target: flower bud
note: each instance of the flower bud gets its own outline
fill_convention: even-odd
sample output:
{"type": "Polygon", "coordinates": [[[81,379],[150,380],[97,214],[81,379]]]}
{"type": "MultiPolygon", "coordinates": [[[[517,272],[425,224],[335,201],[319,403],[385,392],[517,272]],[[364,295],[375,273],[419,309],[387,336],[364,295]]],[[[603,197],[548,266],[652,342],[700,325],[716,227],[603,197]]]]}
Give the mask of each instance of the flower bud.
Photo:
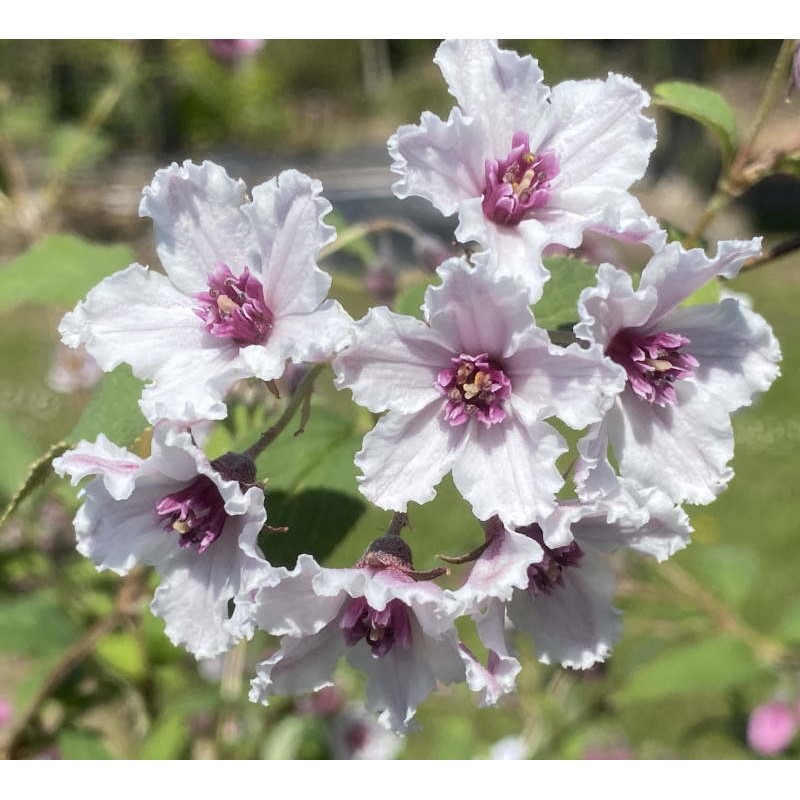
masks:
{"type": "Polygon", "coordinates": [[[747,728],[747,738],[748,744],[753,751],[762,755],[774,755],[785,749],[793,739],[797,729],[797,718],[791,706],[781,701],[773,701],[756,707],[751,713],[747,728]]]}

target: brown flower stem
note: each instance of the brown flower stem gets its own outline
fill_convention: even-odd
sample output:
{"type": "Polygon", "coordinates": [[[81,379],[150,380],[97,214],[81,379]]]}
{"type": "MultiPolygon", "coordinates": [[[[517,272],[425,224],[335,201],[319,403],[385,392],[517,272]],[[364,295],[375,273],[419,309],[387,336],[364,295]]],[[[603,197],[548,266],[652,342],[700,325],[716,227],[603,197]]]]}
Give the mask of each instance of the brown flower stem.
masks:
{"type": "MultiPolygon", "coordinates": [[[[321,371],[325,368],[326,364],[316,364],[308,370],[292,396],[290,397],[282,414],[273,426],[266,430],[256,442],[242,454],[253,459],[257,458],[279,435],[289,424],[299,409],[305,405],[313,390],[315,381],[321,371]]],[[[307,413],[302,416],[301,426],[298,432],[301,432],[307,420],[307,413]]]]}

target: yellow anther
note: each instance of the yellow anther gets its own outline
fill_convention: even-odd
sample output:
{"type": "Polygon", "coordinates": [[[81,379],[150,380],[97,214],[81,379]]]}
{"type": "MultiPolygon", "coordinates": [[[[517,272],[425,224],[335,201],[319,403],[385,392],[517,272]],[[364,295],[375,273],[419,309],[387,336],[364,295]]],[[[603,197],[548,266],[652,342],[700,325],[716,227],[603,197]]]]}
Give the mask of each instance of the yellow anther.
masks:
{"type": "Polygon", "coordinates": [[[224,314],[229,314],[238,308],[237,304],[230,298],[226,295],[220,295],[217,299],[217,305],[220,311],[224,314]]]}
{"type": "Polygon", "coordinates": [[[184,520],[176,520],[172,525],[172,529],[181,534],[187,534],[191,529],[190,525],[184,520]]]}

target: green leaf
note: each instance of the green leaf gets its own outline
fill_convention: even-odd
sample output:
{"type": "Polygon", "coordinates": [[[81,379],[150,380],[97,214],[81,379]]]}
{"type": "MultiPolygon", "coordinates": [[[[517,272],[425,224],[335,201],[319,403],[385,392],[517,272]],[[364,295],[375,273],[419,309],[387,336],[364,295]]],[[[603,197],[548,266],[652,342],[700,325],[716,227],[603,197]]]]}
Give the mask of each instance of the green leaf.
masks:
{"type": "MultiPolygon", "coordinates": [[[[11,498],[17,492],[29,466],[37,456],[37,447],[18,427],[12,420],[0,414],[0,452],[2,456],[0,460],[0,498],[11,498]]],[[[0,525],[5,519],[5,511],[0,525]]]]}
{"type": "Polygon", "coordinates": [[[71,307],[102,279],[130,264],[134,259],[134,254],[127,246],[94,244],[70,235],[54,235],[41,240],[20,256],[4,264],[0,270],[0,311],[27,302],[71,307]]]}
{"type": "Polygon", "coordinates": [[[285,760],[302,758],[309,743],[319,739],[322,748],[324,731],[317,720],[311,717],[287,716],[280,720],[271,730],[263,746],[261,753],[261,758],[267,760],[285,760]]]}
{"type": "Polygon", "coordinates": [[[727,163],[732,158],[737,140],[737,133],[735,117],[732,109],[724,97],[714,90],[696,84],[678,81],[659,83],[654,89],[654,103],[695,120],[713,132],[721,145],[723,160],[727,163]]]}
{"type": "Polygon", "coordinates": [[[421,306],[424,300],[425,293],[430,283],[429,281],[423,281],[412,284],[406,288],[397,295],[393,308],[397,313],[412,316],[422,320],[421,306]]]}
{"type": "Polygon", "coordinates": [[[147,667],[145,654],[142,646],[138,639],[132,634],[127,632],[109,634],[97,644],[96,653],[101,662],[115,672],[132,681],[141,681],[145,676],[147,667]]]}
{"type": "Polygon", "coordinates": [[[138,406],[138,401],[141,395],[142,381],[134,377],[128,365],[121,365],[104,377],[83,412],[77,424],[67,438],[70,442],[75,443],[83,439],[93,441],[99,433],[103,433],[112,441],[121,446],[129,445],[139,437],[148,425],[138,406]]]}
{"type": "Polygon", "coordinates": [[[582,290],[596,283],[596,269],[581,259],[564,256],[556,256],[543,259],[545,264],[551,274],[550,280],[545,283],[543,295],[533,308],[534,315],[538,326],[551,330],[570,330],[578,318],[577,307],[578,298],[582,290]]]}
{"type": "Polygon", "coordinates": [[[68,448],[67,443],[61,442],[54,445],[42,456],[29,467],[28,472],[21,484],[0,516],[0,528],[18,507],[33,491],[44,483],[47,478],[51,476],[51,463],[53,459],[63,454],[68,448]]]}
{"type": "Polygon", "coordinates": [[[189,739],[189,731],[183,714],[177,713],[168,713],[156,722],[142,744],[138,757],[143,760],[173,760],[181,757],[189,739]]]}
{"type": "Polygon", "coordinates": [[[108,760],[112,758],[98,735],[86,731],[68,730],[62,730],[58,737],[58,744],[62,758],[66,760],[108,760]]]}
{"type": "Polygon", "coordinates": [[[699,289],[682,302],[681,306],[689,306],[710,304],[714,304],[720,302],[720,284],[717,278],[713,278],[699,289]]]}
{"type": "Polygon", "coordinates": [[[44,656],[59,652],[74,642],[79,637],[79,631],[69,616],[64,612],[62,604],[54,592],[48,590],[18,597],[3,597],[3,612],[0,616],[0,653],[7,653],[37,657],[44,656]]]}
{"type": "Polygon", "coordinates": [[[760,554],[755,549],[742,546],[707,545],[692,552],[692,572],[701,579],[701,583],[722,597],[726,602],[739,607],[759,580],[760,572],[760,554]]]}
{"type": "Polygon", "coordinates": [[[719,691],[747,682],[760,675],[761,667],[748,647],[738,640],[727,637],[719,637],[696,643],[673,647],[663,652],[631,674],[629,681],[616,695],[617,700],[624,703],[651,700],[673,696],[719,691]]]}

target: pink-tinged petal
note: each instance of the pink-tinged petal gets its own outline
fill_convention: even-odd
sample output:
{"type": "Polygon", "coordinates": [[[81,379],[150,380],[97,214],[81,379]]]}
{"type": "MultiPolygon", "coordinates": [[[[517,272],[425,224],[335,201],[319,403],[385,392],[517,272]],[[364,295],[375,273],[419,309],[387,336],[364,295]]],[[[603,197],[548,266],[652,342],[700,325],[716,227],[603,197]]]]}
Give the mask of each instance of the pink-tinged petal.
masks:
{"type": "Polygon", "coordinates": [[[622,329],[643,326],[652,318],[658,300],[656,292],[653,288],[634,292],[630,274],[607,264],[601,264],[597,271],[597,285],[583,290],[578,299],[578,313],[580,321],[574,328],[576,336],[589,342],[600,344],[605,348],[612,340],[617,332],[622,329]]]}
{"type": "Polygon", "coordinates": [[[509,617],[516,628],[531,636],[541,663],[556,664],[575,669],[586,669],[607,658],[621,631],[620,612],[612,606],[616,576],[600,556],[585,550],[578,566],[565,568],[562,573],[563,582],[554,586],[550,592],[533,596],[527,592],[517,592],[507,608],[509,617]]]}
{"type": "Polygon", "coordinates": [[[559,158],[559,174],[553,181],[550,205],[584,214],[590,207],[587,202],[586,190],[592,188],[598,201],[614,190],[627,190],[632,183],[643,176],[656,143],[655,122],[640,113],[650,102],[648,94],[631,79],[610,73],[607,80],[566,81],[553,88],[548,132],[540,145],[541,149],[554,150],[559,158]]]}
{"type": "Polygon", "coordinates": [[[660,321],[665,330],[674,331],[690,340],[685,348],[700,364],[694,371],[695,380],[707,387],[730,412],[751,404],[754,393],[766,391],[780,374],[778,364],[781,359],[780,345],[765,319],[734,299],[725,299],[717,304],[675,309],[660,321]]]}
{"type": "Polygon", "coordinates": [[[575,539],[574,531],[576,523],[588,513],[588,508],[577,501],[560,501],[553,512],[539,521],[538,525],[541,530],[543,543],[549,548],[554,549],[569,546],[575,539]]]}
{"type": "Polygon", "coordinates": [[[585,436],[578,441],[578,456],[573,471],[573,476],[578,496],[585,501],[595,500],[619,492],[619,479],[608,458],[609,439],[608,434],[608,416],[603,421],[590,427],[585,436]]]}
{"type": "Polygon", "coordinates": [[[196,303],[191,297],[177,290],[167,278],[138,264],[133,265],[103,280],[88,293],[87,297],[62,319],[58,329],[63,342],[73,349],[83,344],[105,372],[124,362],[130,364],[135,375],[143,379],[150,378],[180,349],[186,347],[199,347],[205,336],[201,323],[194,311],[196,303]]]}
{"type": "Polygon", "coordinates": [[[516,412],[526,424],[533,424],[537,421],[556,416],[574,429],[581,429],[600,420],[626,384],[626,371],[605,357],[601,348],[596,345],[584,350],[577,343],[564,348],[551,345],[546,337],[527,335],[521,339],[518,350],[506,362],[506,370],[513,387],[513,405],[516,412]]]}
{"type": "Polygon", "coordinates": [[[483,707],[495,705],[503,696],[514,691],[516,687],[516,678],[521,670],[520,662],[509,653],[505,633],[505,605],[498,600],[491,600],[486,606],[485,610],[474,617],[481,642],[486,647],[488,652],[486,665],[482,664],[462,643],[460,647],[461,656],[464,662],[466,673],[466,681],[470,689],[479,694],[479,704],[483,707]]]}
{"type": "Polygon", "coordinates": [[[453,480],[459,491],[470,504],[476,517],[486,519],[498,515],[509,528],[528,524],[550,513],[555,506],[554,498],[564,481],[556,466],[556,459],[568,449],[563,437],[547,423],[541,422],[528,426],[511,415],[503,423],[487,427],[472,423],[469,432],[469,440],[459,453],[453,466],[453,480]]]}
{"type": "Polygon", "coordinates": [[[422,197],[432,203],[436,209],[447,217],[455,213],[460,202],[472,198],[481,198],[484,186],[484,162],[487,156],[482,129],[478,122],[464,117],[460,109],[453,108],[446,123],[430,112],[422,112],[419,125],[404,125],[388,140],[388,149],[392,160],[391,171],[402,177],[392,185],[392,189],[396,196],[402,199],[412,196],[422,197]]]}
{"type": "Polygon", "coordinates": [[[256,624],[260,628],[274,635],[287,635],[295,637],[317,634],[336,618],[349,596],[346,590],[352,582],[350,573],[356,570],[327,570],[320,567],[310,555],[301,553],[293,570],[276,569],[279,581],[275,586],[262,589],[257,596],[256,624]],[[314,582],[316,577],[324,575],[330,592],[323,592],[314,582]],[[333,579],[338,579],[333,587],[333,579]]]}
{"type": "Polygon", "coordinates": [[[296,638],[286,636],[282,638],[280,651],[256,666],[256,676],[252,681],[249,696],[250,701],[268,705],[270,697],[276,695],[282,696],[302,694],[317,691],[333,684],[332,675],[338,661],[346,649],[345,641],[338,624],[334,622],[313,635],[296,638]]]}
{"type": "Polygon", "coordinates": [[[294,314],[277,319],[267,342],[263,345],[254,345],[241,349],[240,356],[252,375],[266,381],[277,379],[283,375],[287,360],[296,364],[325,361],[348,343],[352,337],[352,320],[337,301],[326,300],[312,312],[294,314]]]}
{"type": "Polygon", "coordinates": [[[415,413],[441,396],[435,385],[439,371],[450,366],[453,353],[446,348],[437,334],[421,321],[411,317],[395,314],[384,307],[370,309],[367,315],[355,325],[354,342],[333,361],[337,388],[350,388],[355,402],[377,413],[392,409],[401,413],[415,413]]]}
{"type": "Polygon", "coordinates": [[[443,338],[443,342],[457,354],[462,353],[474,356],[484,353],[495,359],[510,355],[516,348],[517,338],[533,324],[525,286],[512,278],[491,276],[486,267],[471,267],[464,258],[453,258],[444,263],[436,270],[443,283],[427,289],[423,308],[426,320],[443,338]]]}
{"type": "Polygon", "coordinates": [[[137,481],[136,491],[127,499],[117,501],[111,497],[100,480],[93,481],[86,487],[82,505],[77,512],[74,523],[77,539],[77,548],[80,553],[93,561],[99,570],[110,570],[122,576],[139,563],[150,565],[159,564],[172,556],[177,550],[177,538],[167,534],[155,513],[156,505],[170,489],[159,476],[146,476],[137,481]]]}
{"type": "Polygon", "coordinates": [[[414,415],[401,415],[391,412],[380,420],[372,431],[365,436],[362,449],[355,455],[355,464],[363,474],[358,478],[360,491],[373,503],[387,510],[405,511],[409,501],[423,504],[436,497],[435,487],[450,469],[464,439],[463,428],[451,426],[444,418],[442,402],[436,401],[414,415]]]}
{"type": "Polygon", "coordinates": [[[514,589],[526,589],[529,583],[528,570],[529,566],[541,560],[543,551],[534,539],[525,535],[504,529],[497,532],[492,536],[486,549],[474,563],[464,584],[456,590],[447,593],[459,609],[461,614],[472,614],[490,598],[496,598],[504,602],[510,599],[514,589]]]}
{"type": "Polygon", "coordinates": [[[414,616],[411,616],[411,647],[395,646],[381,658],[374,658],[369,648],[361,644],[347,649],[346,656],[352,666],[365,672],[368,677],[366,706],[369,711],[379,714],[378,721],[385,727],[399,733],[405,733],[416,728],[411,721],[419,705],[436,687],[437,681],[447,686],[464,679],[464,668],[458,653],[454,629],[451,635],[442,639],[435,639],[425,634],[414,616]]]}
{"type": "Polygon", "coordinates": [[[733,279],[747,261],[761,254],[761,238],[755,238],[748,241],[724,241],[719,243],[714,258],[709,258],[702,249],[697,248],[687,251],[677,242],[671,243],[653,257],[643,271],[639,285],[639,292],[653,286],[656,291],[658,300],[651,319],[653,323],[661,325],[658,321],[713,278],[719,276],[733,279]]]}
{"type": "Polygon", "coordinates": [[[224,398],[235,382],[243,378],[251,377],[252,373],[238,353],[238,348],[227,343],[203,348],[184,348],[175,352],[170,360],[165,363],[155,376],[153,382],[144,387],[140,404],[140,408],[149,421],[169,420],[191,422],[207,419],[224,419],[227,414],[224,398]]]}
{"type": "Polygon", "coordinates": [[[206,290],[208,278],[220,264],[226,264],[237,276],[252,259],[254,241],[249,223],[239,208],[246,200],[244,181],[231,179],[223,168],[209,161],[199,165],[184,160],[182,167],[175,164],[157,171],[150,186],[145,188],[139,209],[140,216],[153,218],[157,252],[172,282],[183,292],[192,294],[206,290]]]}
{"type": "Polygon", "coordinates": [[[519,131],[530,132],[549,111],[547,101],[549,90],[543,83],[543,74],[535,59],[528,55],[521,58],[516,52],[501,49],[492,40],[447,40],[439,46],[434,61],[439,66],[451,92],[465,113],[479,120],[486,129],[490,151],[486,156],[497,158],[504,156],[510,147],[513,135],[519,131]]]}
{"type": "MultiPolygon", "coordinates": [[[[242,636],[252,634],[252,625],[237,617],[236,625],[232,625],[228,609],[229,601],[235,601],[240,592],[253,584],[247,577],[249,570],[260,576],[265,565],[263,561],[248,558],[239,547],[239,535],[246,524],[261,529],[263,522],[242,516],[229,518],[220,537],[204,553],[190,547],[180,549],[164,564],[158,567],[163,577],[150,606],[152,613],[166,622],[165,632],[174,645],[182,646],[198,658],[210,658],[225,652],[242,636]]],[[[175,538],[162,531],[161,535],[166,539],[175,538]]]]}
{"type": "Polygon", "coordinates": [[[141,471],[142,459],[108,440],[104,434],[99,434],[94,444],[83,440],[74,448],[63,455],[53,460],[53,468],[59,476],[69,475],[71,485],[76,487],[81,480],[90,475],[95,475],[100,477],[106,490],[114,500],[123,500],[128,498],[134,490],[136,479],[141,471]]]}
{"type": "Polygon", "coordinates": [[[482,207],[481,197],[462,202],[459,208],[459,225],[455,233],[457,240],[466,243],[475,241],[486,249],[471,258],[475,265],[485,265],[491,275],[510,277],[522,282],[528,289],[530,302],[534,303],[541,298],[545,282],[550,279],[550,273],[544,266],[541,253],[551,241],[551,234],[537,219],[525,220],[515,226],[497,225],[487,220],[482,207]]]}
{"type": "Polygon", "coordinates": [[[645,401],[628,388],[624,391],[618,404],[610,413],[608,423],[609,437],[622,475],[641,488],[656,487],[664,491],[676,503],[706,504],[712,502],[724,489],[733,476],[733,470],[727,465],[733,456],[733,434],[729,413],[723,404],[700,384],[681,380],[676,386],[677,404],[663,407],[645,401]]]}
{"type": "Polygon", "coordinates": [[[693,528],[687,515],[680,506],[676,506],[666,494],[655,488],[639,490],[623,481],[625,496],[594,504],[593,508],[584,514],[572,527],[574,535],[579,542],[587,543],[601,552],[611,553],[621,548],[628,548],[653,557],[660,562],[665,561],[678,551],[688,546],[693,528]]]}
{"type": "Polygon", "coordinates": [[[597,222],[590,226],[589,230],[631,244],[646,244],[656,253],[665,246],[667,235],[655,218],[646,214],[638,200],[627,192],[619,192],[605,204],[602,213],[597,222]]]}
{"type": "Polygon", "coordinates": [[[275,317],[314,311],[325,299],[331,284],[330,276],[317,267],[316,262],[321,249],[336,238],[335,229],[322,221],[331,210],[330,203],[321,196],[322,186],[320,182],[294,170],[286,170],[276,177],[253,188],[253,202],[243,207],[243,213],[251,223],[260,253],[260,272],[267,304],[275,317]]]}

